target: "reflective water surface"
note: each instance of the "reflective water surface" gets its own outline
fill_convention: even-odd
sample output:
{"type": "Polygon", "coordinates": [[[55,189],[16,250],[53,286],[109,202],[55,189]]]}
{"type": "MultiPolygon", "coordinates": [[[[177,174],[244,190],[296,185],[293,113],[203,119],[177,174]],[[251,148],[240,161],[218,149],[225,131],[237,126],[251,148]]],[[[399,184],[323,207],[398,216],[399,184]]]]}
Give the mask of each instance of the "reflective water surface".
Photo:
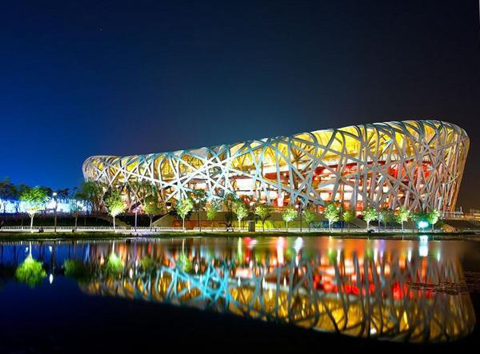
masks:
{"type": "MultiPolygon", "coordinates": [[[[1,276],[0,309],[6,314],[9,301],[17,301],[16,297],[26,296],[29,303],[35,303],[35,296],[42,297],[47,291],[70,309],[79,302],[78,297],[101,297],[105,300],[119,298],[135,302],[146,302],[200,309],[206,313],[224,313],[261,322],[267,322],[357,337],[411,343],[438,343],[453,342],[470,335],[476,329],[476,317],[472,297],[479,290],[477,243],[456,241],[395,241],[317,237],[293,238],[213,238],[129,239],[122,241],[34,242],[0,243],[0,272],[1,276]]],[[[56,304],[49,311],[60,311],[56,304]]]]}

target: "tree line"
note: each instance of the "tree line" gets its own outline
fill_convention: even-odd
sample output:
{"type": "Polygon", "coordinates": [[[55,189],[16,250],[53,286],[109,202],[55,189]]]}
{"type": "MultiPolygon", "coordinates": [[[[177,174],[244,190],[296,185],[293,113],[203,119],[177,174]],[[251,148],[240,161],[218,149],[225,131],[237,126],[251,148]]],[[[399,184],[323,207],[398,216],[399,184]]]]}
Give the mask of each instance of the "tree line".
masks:
{"type": "Polygon", "coordinates": [[[239,229],[245,220],[259,220],[264,231],[265,224],[274,213],[280,213],[287,232],[290,223],[297,220],[305,224],[308,228],[322,216],[328,221],[329,230],[338,220],[346,223],[349,229],[352,222],[356,217],[363,218],[369,230],[371,222],[378,221],[379,227],[382,223],[386,229],[387,225],[394,222],[401,225],[403,230],[406,222],[412,220],[422,227],[429,225],[433,228],[440,218],[440,212],[435,209],[427,211],[412,212],[403,207],[392,210],[388,208],[382,208],[378,209],[371,206],[360,212],[348,207],[339,202],[328,202],[320,213],[317,206],[298,202],[294,205],[275,207],[264,204],[259,204],[231,193],[222,198],[211,198],[204,191],[195,190],[180,198],[176,202],[167,204],[162,201],[158,192],[154,186],[146,182],[131,182],[127,185],[114,187],[110,187],[95,181],[87,181],[71,191],[67,189],[54,190],[42,186],[31,187],[23,184],[15,185],[6,177],[0,184],[0,199],[4,213],[8,201],[23,201],[31,220],[30,225],[33,229],[33,221],[35,214],[45,208],[45,204],[53,198],[62,199],[68,201],[71,215],[75,217],[75,228],[80,211],[84,208],[95,214],[107,212],[113,218],[113,226],[116,230],[116,217],[126,211],[142,213],[149,216],[151,229],[154,217],[171,212],[182,219],[182,227],[185,232],[185,221],[193,213],[197,214],[199,227],[201,232],[201,227],[200,213],[205,212],[207,218],[211,223],[212,231],[219,212],[225,212],[225,220],[230,226],[235,218],[238,222],[239,229]]]}

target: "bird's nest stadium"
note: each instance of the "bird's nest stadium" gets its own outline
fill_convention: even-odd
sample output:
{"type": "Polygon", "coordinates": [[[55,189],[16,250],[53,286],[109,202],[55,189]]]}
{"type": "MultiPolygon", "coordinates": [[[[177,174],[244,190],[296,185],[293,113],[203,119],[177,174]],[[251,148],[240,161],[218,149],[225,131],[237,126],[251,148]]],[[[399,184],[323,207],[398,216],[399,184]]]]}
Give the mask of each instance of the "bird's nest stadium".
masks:
{"type": "Polygon", "coordinates": [[[185,197],[193,190],[203,190],[211,199],[222,198],[231,193],[248,200],[278,206],[300,203],[321,206],[330,201],[338,201],[349,207],[360,211],[369,206],[394,209],[403,206],[411,210],[437,209],[444,212],[454,211],[469,147],[469,138],[463,129],[453,124],[435,120],[408,120],[358,125],[342,128],[321,130],[293,135],[251,140],[233,144],[170,152],[122,157],[114,156],[91,156],[83,163],[83,173],[86,180],[98,181],[142,197],[138,186],[149,184],[163,202],[168,203],[185,197]]]}

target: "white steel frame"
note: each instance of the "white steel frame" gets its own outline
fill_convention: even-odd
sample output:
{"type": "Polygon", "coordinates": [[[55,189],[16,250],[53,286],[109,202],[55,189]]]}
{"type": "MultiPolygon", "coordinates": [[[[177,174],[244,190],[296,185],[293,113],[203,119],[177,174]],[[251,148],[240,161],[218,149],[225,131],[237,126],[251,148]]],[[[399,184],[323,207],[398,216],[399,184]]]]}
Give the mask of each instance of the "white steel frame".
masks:
{"type": "Polygon", "coordinates": [[[368,124],[242,142],[230,145],[220,145],[208,148],[122,157],[112,156],[91,156],[83,163],[84,179],[103,182],[107,185],[126,189],[139,195],[138,184],[143,181],[155,187],[164,203],[186,197],[190,191],[204,189],[210,198],[221,198],[230,193],[248,197],[252,200],[280,206],[297,203],[323,205],[329,201],[340,201],[361,210],[368,206],[396,208],[404,206],[411,210],[429,210],[435,208],[443,212],[454,211],[469,146],[469,138],[463,129],[453,124],[434,120],[410,120],[368,124]]]}

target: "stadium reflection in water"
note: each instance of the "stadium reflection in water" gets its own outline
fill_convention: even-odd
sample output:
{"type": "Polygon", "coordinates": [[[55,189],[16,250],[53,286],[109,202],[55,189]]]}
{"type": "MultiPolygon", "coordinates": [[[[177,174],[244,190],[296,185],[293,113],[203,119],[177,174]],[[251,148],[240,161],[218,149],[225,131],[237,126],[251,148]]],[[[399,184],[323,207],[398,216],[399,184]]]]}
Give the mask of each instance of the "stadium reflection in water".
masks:
{"type": "MultiPolygon", "coordinates": [[[[458,246],[453,251],[442,242],[429,242],[366,240],[341,240],[324,237],[314,238],[242,238],[204,239],[200,238],[90,242],[46,243],[33,245],[33,258],[43,263],[46,274],[44,283],[58,276],[74,277],[84,293],[195,307],[206,310],[298,326],[321,331],[341,333],[347,335],[416,343],[453,341],[466,336],[473,331],[476,320],[470,296],[466,290],[458,246]]],[[[9,264],[20,266],[26,256],[20,250],[29,246],[25,244],[1,245],[1,262],[4,267],[9,264]]]]}

